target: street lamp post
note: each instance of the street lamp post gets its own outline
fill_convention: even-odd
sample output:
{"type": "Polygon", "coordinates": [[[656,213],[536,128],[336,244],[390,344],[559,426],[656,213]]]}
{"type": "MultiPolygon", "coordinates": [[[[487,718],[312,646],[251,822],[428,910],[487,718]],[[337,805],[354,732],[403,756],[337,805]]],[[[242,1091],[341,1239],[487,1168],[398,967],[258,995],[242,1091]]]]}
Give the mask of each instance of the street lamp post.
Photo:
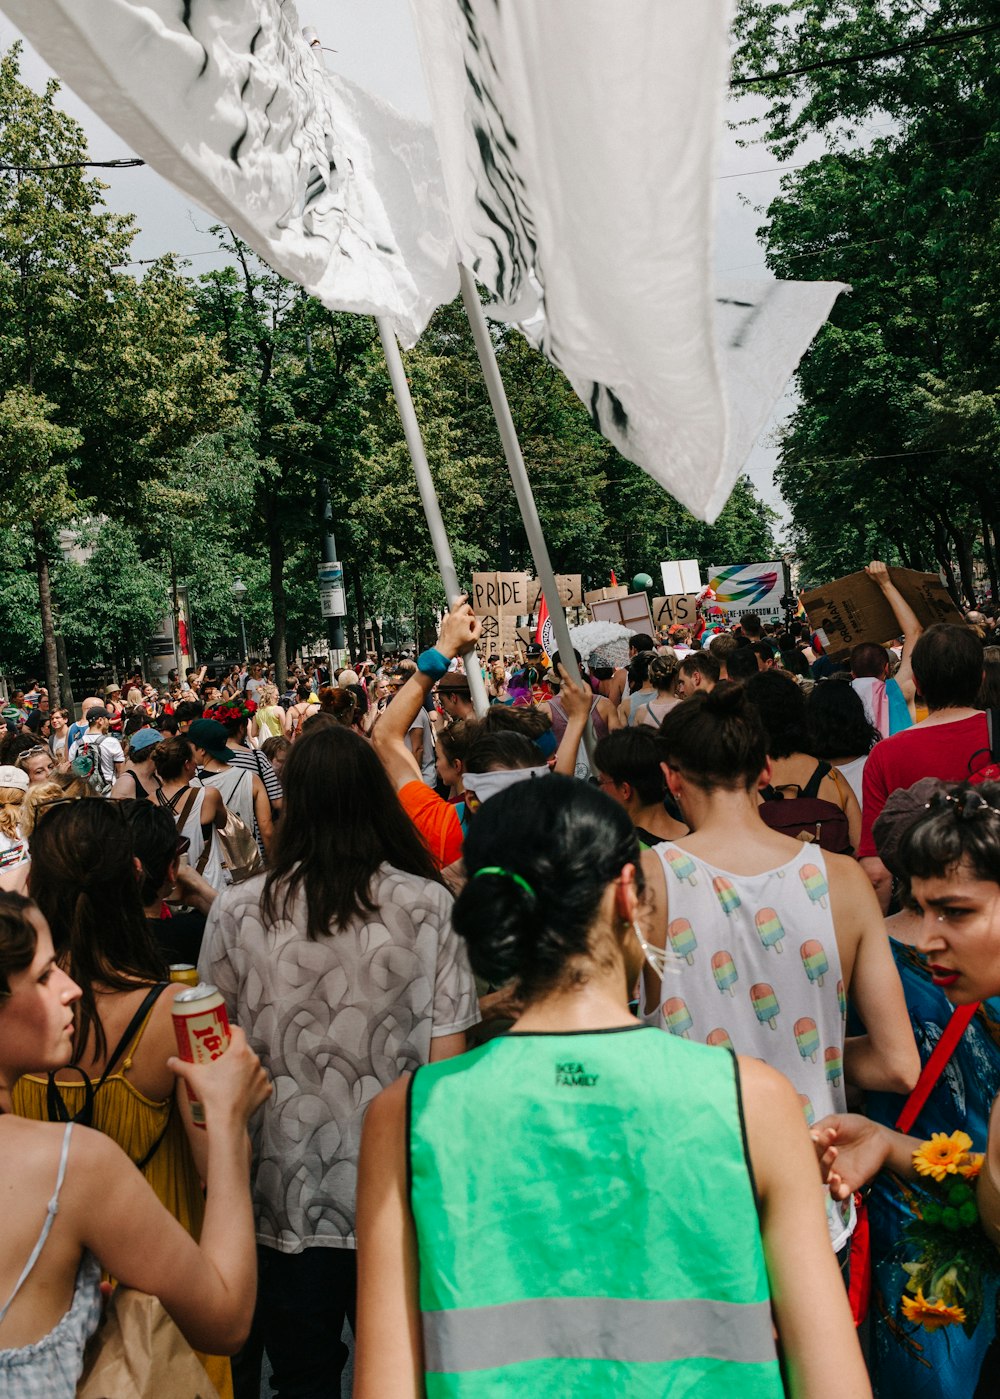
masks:
{"type": "Polygon", "coordinates": [[[249,656],[243,610],[243,605],[248,593],[246,587],[238,577],[231,586],[231,591],[237,606],[240,622],[243,646],[243,658],[245,662],[249,660],[249,656]]]}

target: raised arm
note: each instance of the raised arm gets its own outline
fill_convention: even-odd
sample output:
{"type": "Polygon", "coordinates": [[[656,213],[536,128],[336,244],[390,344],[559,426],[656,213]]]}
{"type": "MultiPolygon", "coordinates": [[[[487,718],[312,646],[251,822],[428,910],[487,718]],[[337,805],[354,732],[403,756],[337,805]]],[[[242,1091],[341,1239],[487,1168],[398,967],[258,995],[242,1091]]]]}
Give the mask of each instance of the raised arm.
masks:
{"type": "Polygon", "coordinates": [[[561,663],[558,668],[560,679],[560,698],[567,720],[566,726],[557,750],[553,771],[563,775],[574,776],[579,747],[584,735],[591,710],[593,695],[588,686],[574,683],[565,667],[561,663]]]}
{"type": "Polygon", "coordinates": [[[481,633],[481,624],[463,597],[454,604],[443,619],[435,648],[421,655],[419,664],[424,667],[411,675],[384,712],[373,732],[372,741],[390,779],[398,790],[410,782],[422,780],[421,770],[407,742],[407,734],[432,687],[447,670],[451,660],[473,648],[481,633]]]}
{"type": "Polygon", "coordinates": [[[891,608],[900,632],[903,636],[903,645],[900,665],[894,677],[908,703],[912,703],[915,696],[915,687],[911,664],[913,648],[923,631],[923,627],[910,606],[892,580],[888,569],[884,563],[876,560],[867,565],[866,571],[882,592],[891,608]]]}

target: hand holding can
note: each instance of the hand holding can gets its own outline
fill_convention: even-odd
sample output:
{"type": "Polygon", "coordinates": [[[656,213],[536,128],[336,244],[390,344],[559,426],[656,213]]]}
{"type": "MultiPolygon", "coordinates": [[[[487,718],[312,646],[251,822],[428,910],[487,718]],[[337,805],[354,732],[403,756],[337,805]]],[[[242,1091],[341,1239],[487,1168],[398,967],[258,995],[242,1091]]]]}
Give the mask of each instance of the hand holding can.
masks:
{"type": "Polygon", "coordinates": [[[205,1128],[206,1115],[237,1118],[244,1126],[252,1113],[270,1095],[271,1087],[258,1057],[251,1051],[241,1030],[230,1027],[222,997],[214,987],[202,985],[180,991],[175,999],[173,1015],[179,1058],[170,1060],[170,1068],[184,1079],[193,1121],[197,1127],[205,1128]]]}

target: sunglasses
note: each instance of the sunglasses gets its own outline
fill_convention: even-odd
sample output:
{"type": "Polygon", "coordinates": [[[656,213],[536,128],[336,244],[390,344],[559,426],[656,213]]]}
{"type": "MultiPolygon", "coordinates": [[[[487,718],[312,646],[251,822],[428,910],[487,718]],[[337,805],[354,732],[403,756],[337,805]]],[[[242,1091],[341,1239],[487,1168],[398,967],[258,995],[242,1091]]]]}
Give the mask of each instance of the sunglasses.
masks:
{"type": "Polygon", "coordinates": [[[44,754],[51,756],[48,748],[43,745],[37,745],[17,755],[16,764],[20,769],[27,760],[39,754],[44,754]]]}

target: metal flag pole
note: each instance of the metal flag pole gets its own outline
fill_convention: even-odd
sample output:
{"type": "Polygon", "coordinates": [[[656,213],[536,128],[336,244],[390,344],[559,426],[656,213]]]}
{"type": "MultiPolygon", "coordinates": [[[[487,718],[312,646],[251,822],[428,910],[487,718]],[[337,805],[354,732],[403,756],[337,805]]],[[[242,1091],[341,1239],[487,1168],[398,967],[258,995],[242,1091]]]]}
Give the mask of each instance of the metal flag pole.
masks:
{"type": "MultiPolygon", "coordinates": [[[[492,342],[474,276],[464,264],[460,264],[461,289],[464,307],[470,323],[480,363],[536,570],[553,628],[561,662],[577,684],[584,684],[575,656],[563,607],[559,595],[552,566],[492,342]]],[[[593,770],[594,735],[589,718],[584,733],[585,746],[593,770]]]]}
{"type": "MultiPolygon", "coordinates": [[[[392,385],[433,546],[449,606],[465,592],[460,586],[433,479],[427,459],[397,339],[390,320],[385,317],[375,317],[392,385]]],[[[478,716],[486,715],[489,704],[481,668],[474,651],[465,661],[472,703],[478,716]]]]}

